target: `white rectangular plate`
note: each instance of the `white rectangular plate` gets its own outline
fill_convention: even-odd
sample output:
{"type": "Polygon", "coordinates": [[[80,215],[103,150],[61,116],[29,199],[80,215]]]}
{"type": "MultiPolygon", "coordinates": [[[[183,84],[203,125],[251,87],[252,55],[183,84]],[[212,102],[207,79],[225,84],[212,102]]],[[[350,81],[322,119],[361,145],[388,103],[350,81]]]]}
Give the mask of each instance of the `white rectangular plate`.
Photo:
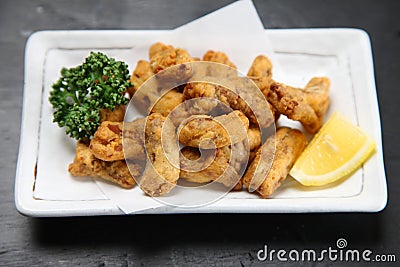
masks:
{"type": "MultiPolygon", "coordinates": [[[[373,62],[369,37],[365,32],[355,29],[289,29],[285,30],[267,30],[266,33],[274,45],[275,57],[279,62],[277,70],[274,74],[275,80],[302,87],[311,76],[326,75],[332,79],[331,97],[332,103],[327,118],[336,110],[343,113],[373,137],[377,144],[377,151],[361,169],[344,181],[325,188],[306,188],[300,186],[290,178],[276,193],[273,198],[265,200],[245,192],[230,193],[224,198],[212,204],[197,208],[188,209],[165,207],[144,210],[138,213],[289,213],[312,212],[375,212],[383,209],[387,201],[387,192],[382,149],[380,121],[373,70],[373,62]]],[[[38,161],[38,155],[57,158],[58,151],[47,142],[53,128],[48,126],[50,122],[46,112],[48,97],[48,85],[53,81],[61,66],[48,64],[53,61],[62,64],[62,59],[82,60],[89,50],[101,50],[118,58],[129,59],[129,51],[136,46],[147,46],[156,37],[161,41],[168,31],[46,31],[33,34],[26,44],[24,98],[19,156],[16,173],[15,198],[17,208],[21,213],[31,216],[71,216],[124,214],[117,206],[103,195],[98,194],[91,181],[82,185],[82,192],[88,192],[87,199],[83,198],[77,200],[57,199],[57,192],[64,190],[55,184],[48,187],[53,195],[51,199],[42,199],[33,193],[36,173],[51,174],[56,179],[66,173],[68,162],[60,162],[54,159],[54,164],[38,161]]],[[[129,64],[131,70],[134,64],[132,58],[129,64]]],[[[203,50],[212,49],[212,43],[203,50]]],[[[281,120],[285,124],[291,122],[281,120]]]]}

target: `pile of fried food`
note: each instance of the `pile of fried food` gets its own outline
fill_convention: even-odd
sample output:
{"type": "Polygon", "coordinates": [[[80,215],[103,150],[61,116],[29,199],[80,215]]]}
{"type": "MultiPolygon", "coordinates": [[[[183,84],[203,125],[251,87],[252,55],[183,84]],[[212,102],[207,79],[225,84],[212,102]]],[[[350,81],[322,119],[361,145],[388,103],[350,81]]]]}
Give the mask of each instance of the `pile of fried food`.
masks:
{"type": "MultiPolygon", "coordinates": [[[[253,81],[262,93],[268,104],[273,116],[272,121],[260,122],[256,120],[254,114],[240,95],[236,95],[222,86],[206,83],[192,82],[188,73],[187,83],[168,92],[153,106],[148,117],[124,123],[125,106],[121,106],[112,111],[104,110],[101,115],[101,124],[91,140],[77,142],[75,161],[69,165],[69,172],[74,176],[86,176],[102,178],[126,188],[134,187],[136,178],[140,177],[140,188],[149,196],[161,196],[171,191],[180,179],[196,183],[207,183],[215,181],[235,190],[254,187],[253,181],[258,181],[257,188],[253,188],[264,198],[270,197],[285,179],[294,163],[307,145],[307,139],[300,130],[282,127],[276,129],[276,134],[268,137],[263,143],[261,133],[263,128],[268,127],[282,115],[292,120],[299,121],[307,132],[314,134],[321,128],[324,115],[328,109],[330,81],[325,77],[316,77],[311,79],[304,88],[295,88],[272,80],[272,64],[266,56],[260,55],[255,58],[247,74],[248,78],[253,81]],[[219,100],[234,110],[226,114],[213,117],[211,111],[215,106],[213,101],[204,102],[200,105],[188,105],[184,110],[185,116],[191,118],[182,126],[179,116],[167,117],[175,108],[186,101],[202,97],[219,100]],[[197,172],[185,171],[185,165],[201,157],[199,146],[204,149],[215,147],[212,159],[207,168],[197,172]],[[229,125],[231,121],[239,122],[240,128],[244,128],[245,132],[239,131],[228,138],[227,131],[216,122],[229,125]],[[171,147],[161,147],[162,126],[171,140],[171,147]],[[238,149],[248,149],[249,155],[230,157],[231,150],[234,146],[238,149]],[[172,146],[176,138],[186,147],[174,153],[172,146]],[[268,153],[272,143],[275,150],[273,157],[268,153]],[[260,177],[260,170],[264,168],[271,168],[260,177]],[[263,161],[269,162],[269,166],[259,166],[263,161]],[[142,162],[147,158],[146,153],[151,164],[142,162]],[[213,140],[212,144],[208,144],[206,140],[213,140]],[[167,160],[165,151],[169,152],[167,160]],[[245,170],[240,174],[239,169],[245,170]]],[[[149,61],[139,59],[130,79],[134,86],[129,91],[131,98],[141,85],[152,76],[172,66],[180,65],[188,62],[203,61],[222,63],[236,70],[235,66],[224,52],[207,51],[202,59],[193,57],[185,50],[161,43],[154,43],[149,50],[149,61]]],[[[224,78],[239,79],[236,72],[231,72],[224,78]]],[[[236,128],[235,122],[230,127],[236,128]]]]}

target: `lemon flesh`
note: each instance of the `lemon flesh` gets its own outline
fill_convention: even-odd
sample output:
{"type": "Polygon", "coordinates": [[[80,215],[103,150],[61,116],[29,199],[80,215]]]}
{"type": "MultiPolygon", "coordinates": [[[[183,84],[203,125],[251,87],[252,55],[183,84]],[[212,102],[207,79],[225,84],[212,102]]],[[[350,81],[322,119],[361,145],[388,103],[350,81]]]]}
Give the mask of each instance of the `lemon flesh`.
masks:
{"type": "Polygon", "coordinates": [[[338,180],[350,174],[360,167],[372,154],[375,150],[376,145],[372,138],[365,133],[361,129],[350,122],[339,113],[337,111],[320,130],[315,136],[308,146],[300,156],[291,170],[290,175],[300,183],[307,186],[320,186],[328,184],[338,180]]]}

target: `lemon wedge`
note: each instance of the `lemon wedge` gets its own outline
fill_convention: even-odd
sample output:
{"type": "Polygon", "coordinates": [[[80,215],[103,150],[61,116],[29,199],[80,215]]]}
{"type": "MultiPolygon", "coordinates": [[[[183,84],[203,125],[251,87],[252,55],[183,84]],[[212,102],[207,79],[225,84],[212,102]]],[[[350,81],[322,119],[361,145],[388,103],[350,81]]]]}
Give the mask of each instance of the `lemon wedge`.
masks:
{"type": "Polygon", "coordinates": [[[305,186],[320,186],[328,184],[338,180],[350,174],[360,167],[372,154],[375,150],[376,145],[372,138],[367,135],[363,130],[349,122],[344,116],[336,112],[319,131],[297,160],[290,172],[292,177],[305,186]]]}

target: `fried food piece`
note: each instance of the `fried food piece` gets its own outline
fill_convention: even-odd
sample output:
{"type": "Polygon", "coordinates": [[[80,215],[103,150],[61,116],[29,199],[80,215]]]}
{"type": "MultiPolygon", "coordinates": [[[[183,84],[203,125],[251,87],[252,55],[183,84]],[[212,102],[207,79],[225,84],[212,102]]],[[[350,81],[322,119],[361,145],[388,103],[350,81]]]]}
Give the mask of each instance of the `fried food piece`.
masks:
{"type": "Polygon", "coordinates": [[[238,182],[231,190],[232,191],[241,191],[243,188],[243,179],[241,178],[238,182]]]}
{"type": "Polygon", "coordinates": [[[117,122],[103,121],[95,133],[89,147],[91,152],[95,157],[104,161],[109,161],[124,160],[125,156],[130,159],[143,159],[145,158],[143,134],[144,124],[145,119],[144,118],[138,119],[132,122],[122,122],[117,122]],[[123,134],[124,133],[125,142],[123,145],[123,134]]]}
{"type": "Polygon", "coordinates": [[[231,164],[238,173],[243,173],[240,171],[244,171],[243,167],[246,167],[249,160],[250,151],[249,146],[249,142],[247,138],[246,138],[242,141],[230,146],[231,150],[231,164]]]}
{"type": "Polygon", "coordinates": [[[149,58],[151,59],[163,54],[170,55],[171,55],[175,52],[175,48],[171,45],[167,45],[161,42],[157,42],[150,46],[149,51],[149,58]]]}
{"type": "MultiPolygon", "coordinates": [[[[250,155],[251,157],[251,153],[249,145],[250,140],[245,139],[241,142],[237,143],[232,146],[235,151],[233,157],[231,157],[232,165],[236,172],[241,176],[242,176],[249,162],[251,162],[250,155]]],[[[238,191],[242,190],[243,186],[243,176],[231,190],[232,191],[238,191]]]]}
{"type": "Polygon", "coordinates": [[[249,119],[253,123],[259,125],[264,128],[268,127],[274,120],[273,114],[268,112],[269,105],[265,99],[261,94],[257,96],[250,90],[247,88],[254,88],[254,85],[250,84],[252,82],[246,78],[237,77],[236,79],[230,79],[230,89],[215,84],[199,82],[189,82],[186,86],[183,93],[185,99],[189,99],[203,97],[215,98],[228,105],[233,109],[242,111],[249,119]]]}
{"type": "Polygon", "coordinates": [[[214,181],[224,184],[227,187],[231,188],[231,191],[237,191],[242,189],[243,182],[240,177],[242,172],[247,165],[247,161],[249,156],[247,139],[232,146],[221,147],[215,150],[209,150],[205,149],[200,152],[199,148],[185,147],[181,150],[181,172],[180,177],[185,180],[196,183],[206,183],[214,181]]]}
{"type": "Polygon", "coordinates": [[[174,108],[181,104],[184,100],[183,98],[183,94],[175,90],[170,90],[159,99],[153,107],[151,112],[154,113],[159,113],[165,117],[169,115],[174,108]]]}
{"type": "Polygon", "coordinates": [[[145,137],[144,130],[146,118],[139,118],[131,122],[124,122],[122,136],[123,134],[123,146],[125,158],[131,160],[145,160],[145,159],[144,138],[145,137]]]}
{"type": "Polygon", "coordinates": [[[203,82],[189,82],[185,87],[183,93],[184,99],[186,100],[194,98],[206,97],[211,98],[215,98],[217,88],[218,87],[214,84],[203,82]]]}
{"type": "Polygon", "coordinates": [[[73,163],[69,164],[68,170],[73,176],[80,177],[88,176],[90,177],[101,178],[110,181],[119,185],[124,188],[132,188],[135,184],[135,180],[132,175],[139,177],[141,170],[141,166],[138,164],[131,164],[129,170],[124,160],[121,160],[108,162],[97,159],[90,151],[89,147],[85,143],[81,141],[77,143],[76,151],[76,155],[73,163]]]}
{"type": "Polygon", "coordinates": [[[263,77],[267,77],[271,78],[272,76],[272,64],[270,60],[265,56],[263,55],[258,55],[254,60],[247,74],[248,77],[252,77],[256,78],[263,77]]]}
{"type": "Polygon", "coordinates": [[[203,59],[203,61],[207,61],[224,64],[229,66],[230,67],[235,69],[237,68],[235,64],[232,62],[230,60],[226,54],[222,52],[218,51],[209,50],[204,54],[203,59]]]}
{"type": "Polygon", "coordinates": [[[119,122],[120,122],[124,120],[125,112],[125,106],[122,105],[117,107],[113,110],[107,109],[101,109],[100,112],[100,122],[106,121],[119,122]]]}
{"type": "Polygon", "coordinates": [[[209,64],[205,69],[200,72],[202,75],[215,77],[228,78],[235,77],[238,75],[237,68],[233,62],[231,62],[227,55],[225,53],[218,51],[214,51],[210,50],[206,52],[203,57],[203,61],[207,61],[227,65],[225,66],[217,64],[209,64]]]}
{"type": "Polygon", "coordinates": [[[149,49],[149,56],[151,67],[154,73],[157,73],[165,69],[170,66],[175,65],[176,65],[176,53],[175,48],[171,45],[166,45],[160,42],[153,44],[149,49]]]}
{"type": "Polygon", "coordinates": [[[323,118],[329,106],[329,96],[330,80],[325,77],[318,77],[316,78],[312,78],[302,91],[302,89],[295,88],[278,83],[273,83],[270,88],[267,98],[270,103],[281,113],[293,120],[300,121],[304,128],[310,133],[315,134],[321,127],[323,122],[323,118]]]}
{"type": "Polygon", "coordinates": [[[188,51],[184,49],[178,48],[174,51],[176,51],[176,65],[184,63],[186,63],[194,61],[191,57],[188,51]]]}
{"type": "Polygon", "coordinates": [[[192,64],[187,64],[193,61],[190,55],[186,50],[179,48],[175,48],[170,45],[166,45],[159,42],[152,45],[149,50],[150,65],[154,73],[157,74],[157,82],[161,84],[161,88],[167,88],[169,89],[184,83],[193,75],[192,64]],[[174,68],[169,68],[173,66],[177,66],[174,68]]]}
{"type": "Polygon", "coordinates": [[[173,89],[172,89],[175,85],[173,81],[169,81],[163,84],[157,75],[156,77],[150,79],[135,95],[132,100],[131,103],[136,109],[140,110],[144,113],[159,113],[164,116],[168,116],[171,111],[173,110],[184,101],[182,92],[179,92],[179,90],[183,90],[183,86],[177,86],[173,89]]]}
{"type": "Polygon", "coordinates": [[[208,183],[214,180],[211,177],[200,171],[204,169],[212,163],[211,159],[211,155],[212,151],[203,150],[204,155],[202,159],[200,159],[201,155],[200,151],[196,148],[190,147],[185,147],[181,149],[180,160],[180,167],[181,165],[180,177],[187,181],[197,183],[208,183]],[[196,172],[191,172],[196,170],[200,170],[196,172]]]}
{"type": "Polygon", "coordinates": [[[172,113],[170,113],[170,118],[175,126],[178,127],[182,122],[188,118],[193,115],[200,115],[209,114],[218,104],[217,100],[213,98],[200,98],[196,99],[192,99],[184,101],[178,108],[174,109],[172,113]]]}
{"type": "Polygon", "coordinates": [[[248,189],[254,179],[263,181],[257,190],[258,193],[264,198],[271,196],[280,185],[282,181],[286,178],[290,170],[297,159],[307,145],[307,140],[304,134],[300,131],[296,129],[292,129],[285,127],[283,127],[278,129],[275,136],[272,136],[266,140],[265,144],[258,150],[254,159],[250,165],[243,179],[245,185],[248,189]],[[266,176],[262,177],[258,177],[260,173],[258,169],[267,169],[270,165],[271,167],[266,176]],[[275,154],[272,154],[274,147],[276,147],[275,154]]]}
{"type": "MultiPolygon", "coordinates": [[[[257,86],[261,91],[266,98],[269,92],[271,85],[275,82],[272,78],[272,63],[267,57],[263,55],[258,55],[254,60],[247,74],[247,75],[257,86]]],[[[268,103],[275,120],[275,122],[279,120],[280,114],[270,103],[268,103]]]]}
{"type": "Polygon", "coordinates": [[[257,151],[261,145],[262,143],[262,137],[261,132],[258,126],[252,125],[251,125],[248,130],[247,133],[249,145],[249,149],[250,151],[248,157],[248,162],[251,163],[255,157],[257,151]]]}
{"type": "MultiPolygon", "coordinates": [[[[215,153],[215,157],[213,161],[205,168],[199,171],[186,171],[189,170],[198,170],[188,165],[187,159],[192,161],[200,159],[200,152],[197,148],[189,147],[184,147],[181,151],[183,156],[181,156],[181,160],[182,168],[180,174],[180,178],[184,179],[191,182],[200,183],[205,183],[209,182],[214,181],[221,183],[227,187],[232,187],[237,184],[240,179],[239,175],[233,166],[229,164],[230,156],[230,147],[225,147],[216,149],[215,153]]],[[[209,160],[207,156],[203,162],[199,162],[197,166],[202,166],[204,162],[209,160]]]]}
{"type": "Polygon", "coordinates": [[[243,79],[241,78],[237,78],[241,81],[236,85],[239,87],[236,87],[231,90],[221,86],[217,86],[216,95],[217,99],[229,105],[233,109],[242,111],[249,119],[251,122],[264,128],[268,127],[274,121],[274,117],[268,111],[269,106],[265,99],[261,97],[257,97],[253,95],[253,93],[245,89],[248,82],[247,78],[243,79]]]}
{"type": "Polygon", "coordinates": [[[179,150],[175,143],[176,139],[175,128],[172,122],[167,118],[158,113],[154,113],[148,116],[145,131],[145,144],[148,160],[140,184],[141,189],[147,194],[151,196],[161,196],[171,191],[175,186],[179,177],[180,170],[179,167],[179,150]],[[161,131],[165,131],[163,135],[161,131]]]}
{"type": "Polygon", "coordinates": [[[255,158],[258,150],[251,150],[249,154],[249,164],[250,162],[249,166],[251,163],[255,158]]]}
{"type": "Polygon", "coordinates": [[[90,152],[97,158],[105,161],[109,161],[124,160],[124,155],[122,141],[122,134],[123,122],[117,122],[103,121],[95,133],[93,138],[90,143],[90,152]]]}
{"type": "Polygon", "coordinates": [[[136,67],[131,76],[130,80],[133,84],[134,86],[128,90],[129,93],[131,97],[132,97],[135,92],[139,89],[141,85],[153,75],[154,75],[153,71],[149,62],[145,60],[139,60],[137,63],[136,67]]]}
{"type": "MultiPolygon", "coordinates": [[[[266,76],[269,74],[267,73],[266,75],[262,76],[248,76],[257,86],[261,91],[266,98],[267,96],[270,88],[274,81],[271,77],[272,76],[266,76]]],[[[249,74],[259,74],[263,73],[261,69],[257,72],[256,70],[253,70],[251,69],[256,67],[252,66],[249,71],[249,74]]],[[[263,70],[266,71],[270,71],[268,70],[263,70]]]]}
{"type": "Polygon", "coordinates": [[[267,76],[259,76],[261,77],[250,76],[249,79],[251,79],[257,86],[261,91],[266,98],[268,94],[271,86],[274,82],[275,81],[271,78],[267,76]]]}
{"type": "Polygon", "coordinates": [[[169,79],[171,78],[180,81],[187,79],[191,76],[192,72],[191,66],[183,63],[193,62],[193,60],[190,55],[186,50],[178,48],[158,42],[152,45],[149,50],[150,65],[154,73],[157,74],[171,66],[180,65],[179,68],[176,68],[163,74],[162,73],[164,79],[169,79]]]}
{"type": "Polygon", "coordinates": [[[252,125],[248,128],[247,133],[247,134],[249,142],[249,149],[252,151],[257,149],[261,146],[262,138],[260,128],[254,125],[252,125]]]}
{"type": "Polygon", "coordinates": [[[136,108],[145,110],[147,112],[149,107],[159,98],[161,94],[158,91],[157,85],[154,83],[154,79],[151,79],[152,83],[147,85],[138,92],[138,89],[147,81],[154,75],[153,70],[149,61],[143,60],[139,60],[136,67],[131,76],[130,80],[134,86],[128,90],[132,100],[131,102],[136,108]],[[135,97],[133,95],[136,93],[135,97]]]}
{"type": "Polygon", "coordinates": [[[246,136],[249,125],[249,121],[245,115],[240,111],[234,111],[228,114],[215,117],[204,115],[194,115],[190,117],[184,122],[187,122],[178,129],[179,139],[180,142],[185,145],[195,147],[200,147],[206,149],[218,148],[241,142],[246,136]]]}

